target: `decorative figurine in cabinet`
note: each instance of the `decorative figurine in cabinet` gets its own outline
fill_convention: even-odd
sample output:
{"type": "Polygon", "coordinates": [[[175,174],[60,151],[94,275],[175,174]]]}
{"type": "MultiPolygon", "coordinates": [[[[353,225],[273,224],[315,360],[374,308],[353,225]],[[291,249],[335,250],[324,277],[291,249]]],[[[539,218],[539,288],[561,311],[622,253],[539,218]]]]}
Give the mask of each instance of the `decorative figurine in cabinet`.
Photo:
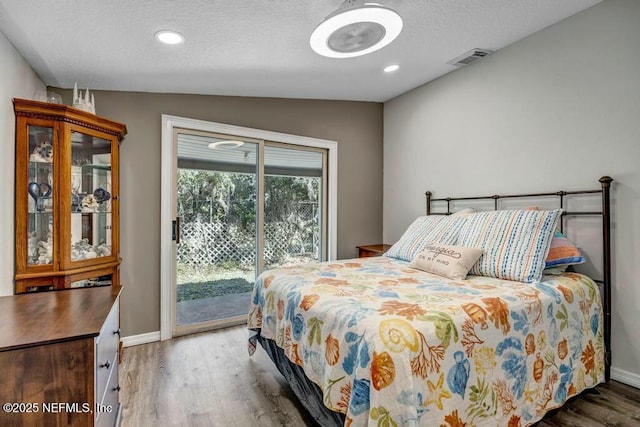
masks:
{"type": "Polygon", "coordinates": [[[121,260],[119,256],[119,145],[126,133],[125,125],[68,106],[20,99],[13,100],[16,119],[16,175],[15,184],[16,251],[15,292],[20,293],[79,287],[119,284],[118,270],[121,260]]]}

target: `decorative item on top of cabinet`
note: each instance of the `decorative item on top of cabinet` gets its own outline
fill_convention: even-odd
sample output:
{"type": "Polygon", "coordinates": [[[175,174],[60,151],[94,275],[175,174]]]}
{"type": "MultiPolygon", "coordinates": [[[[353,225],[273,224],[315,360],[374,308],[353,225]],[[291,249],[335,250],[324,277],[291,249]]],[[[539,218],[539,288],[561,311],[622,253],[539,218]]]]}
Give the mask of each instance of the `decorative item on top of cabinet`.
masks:
{"type": "Polygon", "coordinates": [[[84,97],[81,90],[78,94],[77,81],[74,85],[73,96],[73,107],[80,110],[86,111],[90,113],[95,114],[95,101],[93,93],[89,98],[89,89],[87,88],[84,97]]]}
{"type": "Polygon", "coordinates": [[[374,245],[367,245],[357,246],[359,253],[359,258],[370,257],[380,256],[387,252],[392,245],[388,244],[378,244],[374,245]]]}
{"type": "Polygon", "coordinates": [[[119,283],[119,146],[127,131],[125,125],[68,106],[21,99],[13,99],[16,118],[16,166],[15,170],[16,246],[15,293],[21,293],[119,283]]]}

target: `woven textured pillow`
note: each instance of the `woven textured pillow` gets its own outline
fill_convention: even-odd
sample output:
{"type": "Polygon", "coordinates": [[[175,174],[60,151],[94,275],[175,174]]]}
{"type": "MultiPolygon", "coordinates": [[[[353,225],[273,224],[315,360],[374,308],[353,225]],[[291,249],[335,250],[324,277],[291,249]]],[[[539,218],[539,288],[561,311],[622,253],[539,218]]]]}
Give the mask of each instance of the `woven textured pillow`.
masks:
{"type": "Polygon", "coordinates": [[[586,259],[575,245],[560,232],[556,231],[552,240],[551,245],[546,260],[546,268],[552,267],[565,266],[584,263],[586,259]]]}
{"type": "Polygon", "coordinates": [[[540,280],[556,225],[561,214],[562,210],[543,211],[523,210],[504,210],[478,213],[468,217],[462,227],[456,245],[474,247],[483,249],[484,253],[470,271],[470,274],[486,276],[528,283],[540,280]]]}
{"type": "Polygon", "coordinates": [[[454,244],[458,238],[458,234],[466,218],[443,216],[421,216],[416,219],[407,229],[398,242],[397,242],[386,252],[386,256],[407,261],[412,261],[418,253],[422,251],[426,245],[431,243],[454,244]]]}
{"type": "Polygon", "coordinates": [[[430,273],[456,280],[464,280],[472,266],[474,265],[482,254],[482,250],[480,249],[452,245],[434,244],[428,244],[423,251],[419,252],[409,266],[430,273]]]}

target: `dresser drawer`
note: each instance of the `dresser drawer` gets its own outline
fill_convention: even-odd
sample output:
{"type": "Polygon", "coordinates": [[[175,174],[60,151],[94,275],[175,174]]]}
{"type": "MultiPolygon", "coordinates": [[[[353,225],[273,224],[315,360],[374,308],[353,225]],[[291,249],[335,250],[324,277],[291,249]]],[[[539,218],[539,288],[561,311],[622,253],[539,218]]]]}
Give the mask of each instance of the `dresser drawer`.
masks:
{"type": "Polygon", "coordinates": [[[100,401],[104,394],[111,372],[118,368],[114,365],[115,355],[117,354],[119,345],[119,300],[116,300],[101,330],[100,334],[96,339],[96,355],[95,366],[96,372],[95,376],[96,380],[96,403],[100,401]]]}
{"type": "Polygon", "coordinates": [[[378,252],[368,251],[367,250],[359,249],[359,252],[358,257],[360,258],[371,257],[375,257],[380,256],[382,255],[378,252]]]}
{"type": "Polygon", "coordinates": [[[118,415],[119,407],[119,380],[117,352],[113,361],[114,366],[103,396],[99,396],[98,399],[102,398],[101,403],[96,406],[97,415],[96,425],[100,427],[114,427],[118,415]]]}
{"type": "Polygon", "coordinates": [[[360,258],[371,257],[375,257],[383,255],[392,245],[386,244],[378,244],[376,245],[369,245],[357,246],[358,252],[358,257],[360,258]]]}

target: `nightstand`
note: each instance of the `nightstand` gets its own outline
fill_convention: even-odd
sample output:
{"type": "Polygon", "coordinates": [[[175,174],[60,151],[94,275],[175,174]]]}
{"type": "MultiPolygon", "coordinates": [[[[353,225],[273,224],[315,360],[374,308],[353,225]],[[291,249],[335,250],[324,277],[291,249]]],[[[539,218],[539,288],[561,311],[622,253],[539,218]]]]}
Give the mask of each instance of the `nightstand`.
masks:
{"type": "Polygon", "coordinates": [[[359,253],[359,258],[370,257],[374,257],[383,255],[392,245],[388,244],[378,244],[374,245],[367,245],[357,246],[359,253]]]}

